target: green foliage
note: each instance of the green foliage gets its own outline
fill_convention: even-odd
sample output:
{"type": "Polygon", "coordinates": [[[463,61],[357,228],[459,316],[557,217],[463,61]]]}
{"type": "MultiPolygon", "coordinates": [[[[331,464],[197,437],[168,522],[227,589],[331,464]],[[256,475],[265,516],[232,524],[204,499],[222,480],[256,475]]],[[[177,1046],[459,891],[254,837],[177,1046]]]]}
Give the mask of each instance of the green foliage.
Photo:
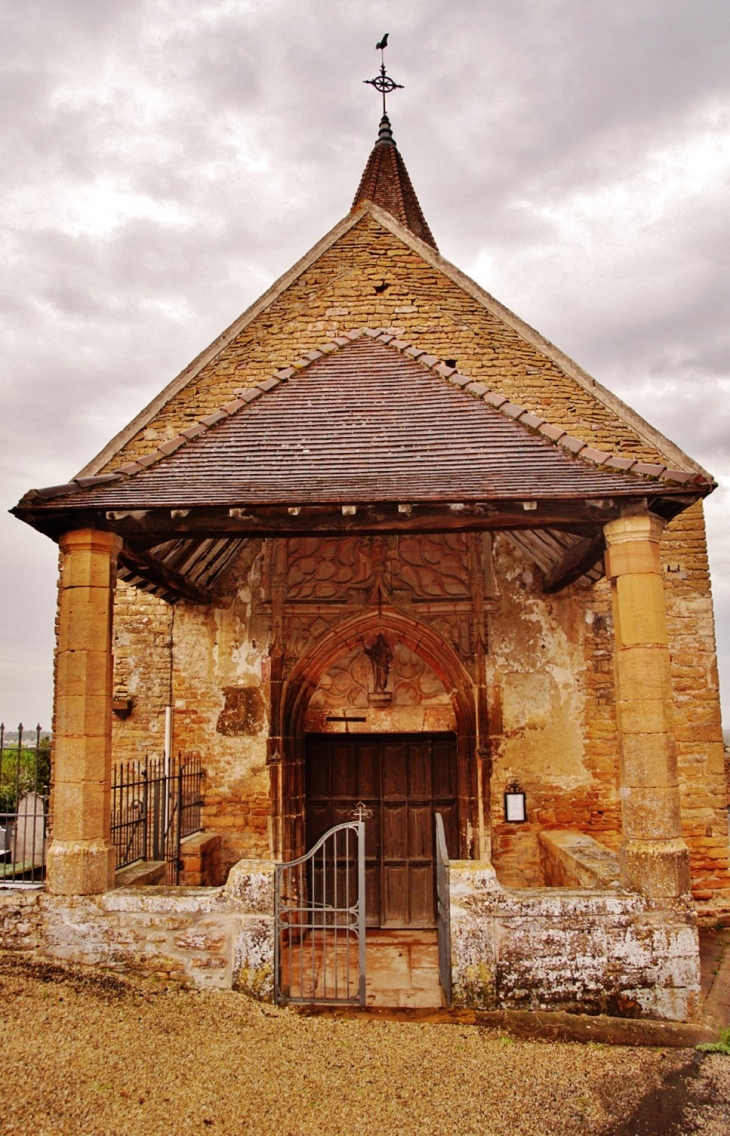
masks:
{"type": "Polygon", "coordinates": [[[46,797],[49,791],[51,769],[50,760],[51,738],[42,738],[39,749],[32,748],[8,748],[3,751],[0,773],[0,813],[13,813],[17,807],[18,802],[26,793],[37,792],[46,797]]]}
{"type": "Polygon", "coordinates": [[[730,1027],[720,1031],[718,1041],[711,1043],[705,1043],[697,1046],[697,1049],[704,1052],[721,1053],[730,1057],[730,1027]]]}

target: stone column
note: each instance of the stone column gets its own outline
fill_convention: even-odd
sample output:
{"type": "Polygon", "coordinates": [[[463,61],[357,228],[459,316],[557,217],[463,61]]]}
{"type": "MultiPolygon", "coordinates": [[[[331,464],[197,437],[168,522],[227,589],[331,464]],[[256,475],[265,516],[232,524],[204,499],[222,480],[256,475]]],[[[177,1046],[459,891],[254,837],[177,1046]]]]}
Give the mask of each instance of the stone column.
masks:
{"type": "Polygon", "coordinates": [[[628,507],[621,518],[604,525],[607,546],[606,575],[611,580],[615,634],[615,665],[618,725],[621,756],[621,787],[623,840],[620,856],[622,886],[655,898],[680,896],[690,891],[689,852],[682,838],[672,706],[669,651],[659,545],[664,523],[644,507],[628,507]]]}
{"type": "Polygon", "coordinates": [[[62,556],[58,617],[58,649],[56,667],[53,811],[53,838],[48,852],[47,885],[50,892],[66,895],[99,894],[114,886],[115,858],[110,836],[111,712],[112,682],[112,624],[117,552],[121,541],[113,534],[89,528],[65,533],[59,540],[62,556]]]}

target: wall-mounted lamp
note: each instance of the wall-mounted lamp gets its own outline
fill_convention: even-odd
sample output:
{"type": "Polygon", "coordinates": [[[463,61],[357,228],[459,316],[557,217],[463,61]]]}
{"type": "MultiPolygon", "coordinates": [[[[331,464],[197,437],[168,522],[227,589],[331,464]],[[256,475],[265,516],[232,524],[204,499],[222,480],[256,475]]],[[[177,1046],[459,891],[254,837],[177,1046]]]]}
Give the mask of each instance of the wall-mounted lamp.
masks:
{"type": "Polygon", "coordinates": [[[506,789],[504,795],[504,807],[505,821],[508,823],[523,823],[527,821],[526,806],[526,798],[525,793],[515,779],[506,789]]]}

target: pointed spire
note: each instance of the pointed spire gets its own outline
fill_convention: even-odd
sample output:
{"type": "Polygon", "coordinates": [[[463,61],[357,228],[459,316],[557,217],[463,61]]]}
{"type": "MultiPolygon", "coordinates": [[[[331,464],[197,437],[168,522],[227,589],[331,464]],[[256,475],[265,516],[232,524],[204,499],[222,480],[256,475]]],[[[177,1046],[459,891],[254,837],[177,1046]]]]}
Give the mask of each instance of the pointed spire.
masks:
{"type": "Polygon", "coordinates": [[[393,217],[423,241],[437,250],[436,244],[422,211],[402,157],[394,140],[389,117],[384,113],[380,123],[378,138],[370,155],[352,206],[352,212],[363,202],[368,200],[390,213],[393,217]]]}

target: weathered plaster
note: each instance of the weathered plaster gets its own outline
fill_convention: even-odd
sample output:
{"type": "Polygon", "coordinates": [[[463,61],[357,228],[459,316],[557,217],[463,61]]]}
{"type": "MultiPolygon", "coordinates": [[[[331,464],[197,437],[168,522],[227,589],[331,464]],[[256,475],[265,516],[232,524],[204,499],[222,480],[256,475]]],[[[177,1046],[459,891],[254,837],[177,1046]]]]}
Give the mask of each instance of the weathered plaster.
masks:
{"type": "Polygon", "coordinates": [[[700,1014],[699,948],[695,915],[690,901],[680,900],[659,904],[636,895],[614,890],[533,889],[513,891],[501,886],[492,865],[484,862],[451,861],[451,928],[452,978],[455,1004],[485,1009],[565,1010],[575,1012],[694,1021],[700,1014]]]}

